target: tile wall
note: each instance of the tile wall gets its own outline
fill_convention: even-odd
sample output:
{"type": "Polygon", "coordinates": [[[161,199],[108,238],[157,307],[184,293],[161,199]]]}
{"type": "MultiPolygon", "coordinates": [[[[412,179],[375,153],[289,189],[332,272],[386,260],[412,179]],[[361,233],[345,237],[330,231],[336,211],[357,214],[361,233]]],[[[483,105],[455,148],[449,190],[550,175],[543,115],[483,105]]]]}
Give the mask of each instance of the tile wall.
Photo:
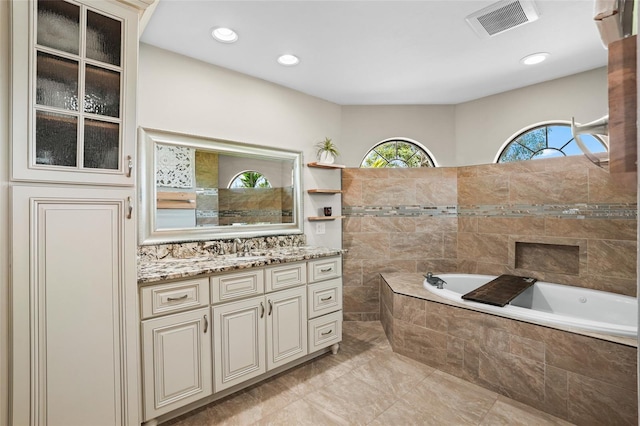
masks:
{"type": "Polygon", "coordinates": [[[293,219],[292,213],[293,209],[293,188],[242,188],[218,189],[219,225],[231,225],[235,223],[292,223],[293,219]]]}
{"type": "Polygon", "coordinates": [[[636,203],[637,179],[635,174],[613,176],[581,156],[505,164],[496,164],[450,168],[400,169],[344,169],[342,174],[343,202],[343,247],[347,252],[344,257],[344,311],[346,320],[378,320],[380,315],[379,272],[461,272],[491,274],[509,273],[530,276],[558,283],[581,286],[636,296],[636,203]]]}

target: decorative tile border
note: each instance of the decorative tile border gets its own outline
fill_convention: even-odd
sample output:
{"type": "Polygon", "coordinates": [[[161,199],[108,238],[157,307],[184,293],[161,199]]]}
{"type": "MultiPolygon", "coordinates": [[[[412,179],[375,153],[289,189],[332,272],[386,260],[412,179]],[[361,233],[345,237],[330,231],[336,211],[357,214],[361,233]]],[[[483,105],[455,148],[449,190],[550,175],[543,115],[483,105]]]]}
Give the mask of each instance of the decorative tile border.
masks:
{"type": "Polygon", "coordinates": [[[578,219],[628,219],[633,220],[637,219],[637,206],[633,204],[622,203],[600,204],[577,203],[575,204],[549,204],[527,205],[522,204],[510,205],[471,205],[459,206],[458,211],[460,217],[478,216],[491,217],[548,217],[578,219]]]}
{"type": "Polygon", "coordinates": [[[342,216],[353,217],[378,216],[379,217],[407,217],[430,216],[436,216],[457,217],[457,206],[434,206],[412,205],[404,206],[360,206],[342,207],[342,216]]]}
{"type": "Polygon", "coordinates": [[[626,219],[633,220],[637,219],[637,205],[628,203],[592,203],[578,203],[576,204],[536,204],[532,205],[526,204],[502,205],[468,205],[458,206],[454,205],[438,206],[409,205],[401,206],[351,206],[342,208],[342,215],[348,217],[409,217],[432,216],[457,217],[471,217],[475,216],[490,217],[549,217],[579,219],[626,219]]]}

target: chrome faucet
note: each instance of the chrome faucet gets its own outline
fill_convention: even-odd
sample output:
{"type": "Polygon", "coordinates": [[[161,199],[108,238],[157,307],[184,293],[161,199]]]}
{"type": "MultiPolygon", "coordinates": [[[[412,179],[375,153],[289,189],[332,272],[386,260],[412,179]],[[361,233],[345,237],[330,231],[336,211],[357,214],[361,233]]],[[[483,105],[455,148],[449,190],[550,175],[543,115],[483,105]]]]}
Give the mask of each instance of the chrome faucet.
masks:
{"type": "Polygon", "coordinates": [[[231,253],[236,254],[239,256],[241,255],[239,251],[238,250],[241,246],[242,245],[242,241],[238,238],[235,238],[231,249],[231,253]]]}
{"type": "Polygon", "coordinates": [[[443,289],[446,282],[439,277],[435,276],[430,272],[423,276],[425,277],[428,283],[432,285],[437,287],[439,289],[443,289]]]}

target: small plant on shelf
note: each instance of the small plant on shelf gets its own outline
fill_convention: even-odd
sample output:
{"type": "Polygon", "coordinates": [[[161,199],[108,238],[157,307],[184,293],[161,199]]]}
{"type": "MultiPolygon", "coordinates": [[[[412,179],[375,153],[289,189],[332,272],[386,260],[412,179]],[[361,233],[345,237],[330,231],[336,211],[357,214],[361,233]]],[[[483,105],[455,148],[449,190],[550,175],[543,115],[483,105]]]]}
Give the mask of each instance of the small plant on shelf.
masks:
{"type": "Polygon", "coordinates": [[[324,141],[319,142],[316,144],[317,152],[317,158],[320,163],[329,164],[333,164],[335,157],[339,155],[339,152],[336,145],[332,141],[332,139],[325,137],[324,141]]]}

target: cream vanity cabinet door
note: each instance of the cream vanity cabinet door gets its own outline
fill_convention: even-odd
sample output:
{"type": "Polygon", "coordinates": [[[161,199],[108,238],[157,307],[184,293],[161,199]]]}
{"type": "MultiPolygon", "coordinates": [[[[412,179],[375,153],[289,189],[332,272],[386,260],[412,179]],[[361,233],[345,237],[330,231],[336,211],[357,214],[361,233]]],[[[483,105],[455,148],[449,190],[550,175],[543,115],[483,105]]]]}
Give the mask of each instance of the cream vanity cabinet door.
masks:
{"type": "Polygon", "coordinates": [[[299,287],[267,294],[267,369],[270,370],[301,357],[307,354],[307,317],[306,286],[299,287]]]}
{"type": "Polygon", "coordinates": [[[262,374],[266,372],[265,353],[265,321],[266,309],[264,295],[240,301],[227,303],[213,307],[214,335],[214,373],[215,393],[262,374]]]}
{"type": "Polygon", "coordinates": [[[211,325],[209,307],[142,321],[144,392],[144,421],[149,420],[192,402],[199,400],[212,394],[211,325]]]}
{"type": "Polygon", "coordinates": [[[14,0],[12,4],[12,134],[11,171],[12,179],[18,181],[36,181],[133,186],[135,182],[134,167],[136,116],[135,102],[138,52],[138,11],[117,1],[26,1],[14,0]]]}
{"type": "Polygon", "coordinates": [[[129,206],[134,198],[134,191],[125,189],[64,188],[24,186],[15,186],[11,188],[12,208],[12,270],[11,274],[12,312],[12,372],[11,425],[138,425],[138,348],[135,220],[129,217],[129,206]]]}

